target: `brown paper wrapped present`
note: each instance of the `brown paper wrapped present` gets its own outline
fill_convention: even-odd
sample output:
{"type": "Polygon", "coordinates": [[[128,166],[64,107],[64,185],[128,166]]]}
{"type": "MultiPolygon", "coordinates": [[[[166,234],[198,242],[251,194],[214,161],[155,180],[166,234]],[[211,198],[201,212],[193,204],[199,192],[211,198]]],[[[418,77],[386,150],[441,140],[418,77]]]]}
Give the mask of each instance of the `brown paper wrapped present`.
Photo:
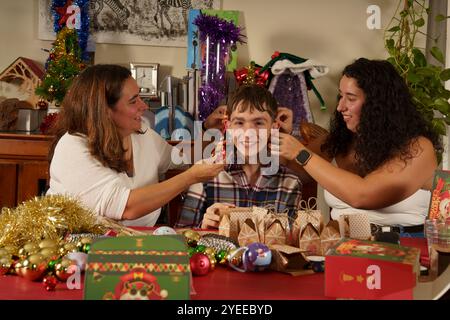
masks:
{"type": "Polygon", "coordinates": [[[325,256],[328,249],[336,244],[341,238],[339,229],[339,225],[338,221],[329,221],[329,222],[322,231],[320,235],[321,241],[321,251],[323,256],[325,256]]]}
{"type": "Polygon", "coordinates": [[[369,219],[367,213],[359,212],[349,212],[344,214],[340,215],[338,219],[341,237],[347,237],[355,239],[366,240],[371,240],[371,231],[369,219]]]}
{"type": "Polygon", "coordinates": [[[219,235],[224,235],[222,236],[230,237],[230,219],[229,215],[223,215],[221,219],[219,224],[218,231],[219,235]]]}
{"type": "Polygon", "coordinates": [[[297,215],[294,221],[292,228],[292,245],[298,247],[300,246],[299,240],[300,240],[305,228],[309,223],[315,229],[318,235],[319,235],[323,225],[323,220],[322,215],[320,210],[316,210],[317,205],[316,198],[309,198],[307,203],[305,200],[301,200],[300,205],[301,209],[297,211],[297,215]]]}
{"type": "Polygon", "coordinates": [[[265,230],[264,237],[264,243],[268,246],[276,244],[285,245],[286,243],[286,229],[283,225],[281,221],[279,219],[275,219],[265,230]]]}
{"type": "Polygon", "coordinates": [[[244,221],[249,218],[252,218],[252,208],[226,208],[228,209],[219,210],[220,216],[221,214],[222,218],[221,221],[226,216],[228,216],[229,220],[229,237],[235,240],[237,240],[239,232],[239,221],[244,221]]]}
{"type": "Polygon", "coordinates": [[[270,246],[269,247],[272,253],[272,261],[269,268],[272,270],[291,274],[292,275],[296,275],[309,274],[314,272],[311,270],[306,270],[305,267],[308,263],[302,254],[300,249],[292,246],[275,244],[270,246]]]}
{"type": "Polygon", "coordinates": [[[319,235],[319,231],[311,224],[309,223],[303,230],[300,234],[299,241],[299,249],[303,252],[305,256],[317,255],[321,255],[321,240],[319,235]]]}
{"type": "Polygon", "coordinates": [[[246,246],[252,243],[256,242],[260,242],[259,240],[258,231],[254,220],[253,220],[249,218],[245,220],[243,224],[239,226],[239,230],[240,230],[237,238],[238,242],[241,247],[246,246]]]}

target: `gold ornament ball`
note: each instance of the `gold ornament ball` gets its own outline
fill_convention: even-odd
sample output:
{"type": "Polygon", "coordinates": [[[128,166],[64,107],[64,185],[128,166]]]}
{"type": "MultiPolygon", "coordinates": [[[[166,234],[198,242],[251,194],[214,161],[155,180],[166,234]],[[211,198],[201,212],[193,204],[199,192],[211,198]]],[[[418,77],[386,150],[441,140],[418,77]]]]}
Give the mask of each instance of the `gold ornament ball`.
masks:
{"type": "MultiPolygon", "coordinates": [[[[17,263],[15,267],[16,272],[18,275],[31,281],[37,281],[42,278],[42,277],[46,271],[47,268],[47,264],[43,261],[39,263],[33,263],[28,259],[24,259],[21,263],[17,263]]],[[[43,258],[35,257],[40,255],[33,255],[32,261],[38,261],[43,258]]]]}
{"type": "Polygon", "coordinates": [[[238,267],[242,262],[242,257],[243,253],[242,251],[236,254],[234,253],[240,249],[238,248],[235,249],[231,250],[227,256],[226,260],[231,264],[238,267]]]}
{"type": "Polygon", "coordinates": [[[210,261],[210,271],[213,271],[215,268],[217,264],[217,261],[215,257],[213,256],[215,255],[210,256],[209,254],[208,257],[210,261]]]}
{"type": "Polygon", "coordinates": [[[2,276],[6,274],[9,270],[11,266],[11,259],[7,259],[9,258],[5,256],[1,256],[3,257],[0,257],[0,276],[2,276]]]}
{"type": "Polygon", "coordinates": [[[215,257],[215,249],[210,247],[208,247],[204,250],[204,254],[205,254],[209,257],[215,257]]]}
{"type": "Polygon", "coordinates": [[[64,281],[65,281],[75,272],[75,268],[71,268],[72,264],[76,266],[76,263],[71,260],[67,259],[62,259],[60,263],[56,264],[55,269],[55,274],[59,280],[64,281]]]}
{"type": "Polygon", "coordinates": [[[187,230],[183,232],[183,234],[185,237],[188,245],[191,246],[196,246],[198,241],[200,240],[200,236],[198,232],[191,230],[187,230]]]}
{"type": "Polygon", "coordinates": [[[8,251],[10,255],[12,255],[16,254],[18,250],[17,249],[15,246],[9,245],[7,245],[2,248],[7,251],[8,251]]]}
{"type": "Polygon", "coordinates": [[[0,248],[0,257],[2,256],[6,256],[10,254],[6,249],[2,248],[0,248]]]}
{"type": "Polygon", "coordinates": [[[43,249],[44,248],[55,248],[59,245],[58,244],[55,240],[51,239],[43,239],[39,244],[39,248],[43,249]]]}
{"type": "Polygon", "coordinates": [[[39,264],[45,260],[43,255],[38,253],[36,254],[30,255],[27,260],[32,264],[39,264]]]}
{"type": "Polygon", "coordinates": [[[77,245],[78,244],[72,243],[65,243],[59,250],[59,254],[62,256],[67,255],[65,254],[73,252],[77,252],[79,251],[77,245]]]}
{"type": "Polygon", "coordinates": [[[23,249],[30,254],[32,254],[38,252],[40,248],[39,247],[37,244],[33,243],[28,243],[23,246],[23,249]]]}
{"type": "Polygon", "coordinates": [[[40,254],[45,258],[51,258],[57,256],[58,256],[58,249],[55,247],[48,247],[40,250],[39,253],[40,254]]]}
{"type": "Polygon", "coordinates": [[[76,245],[78,249],[78,251],[83,251],[83,249],[87,244],[91,244],[92,243],[92,239],[87,237],[84,237],[82,238],[78,241],[76,245]]]}

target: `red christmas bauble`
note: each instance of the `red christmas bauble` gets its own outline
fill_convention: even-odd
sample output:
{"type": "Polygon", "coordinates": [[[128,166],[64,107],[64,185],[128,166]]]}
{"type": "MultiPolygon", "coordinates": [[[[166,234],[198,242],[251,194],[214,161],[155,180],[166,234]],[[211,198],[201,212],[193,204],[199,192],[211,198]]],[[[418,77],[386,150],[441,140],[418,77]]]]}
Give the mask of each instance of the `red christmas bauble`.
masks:
{"type": "Polygon", "coordinates": [[[200,276],[206,275],[209,272],[210,268],[210,261],[207,255],[206,255],[202,253],[194,253],[190,259],[190,268],[193,275],[200,276]]]}
{"type": "Polygon", "coordinates": [[[49,275],[51,276],[47,276],[43,279],[43,283],[44,287],[47,291],[54,291],[56,286],[58,282],[58,281],[55,276],[53,276],[49,275]]]}

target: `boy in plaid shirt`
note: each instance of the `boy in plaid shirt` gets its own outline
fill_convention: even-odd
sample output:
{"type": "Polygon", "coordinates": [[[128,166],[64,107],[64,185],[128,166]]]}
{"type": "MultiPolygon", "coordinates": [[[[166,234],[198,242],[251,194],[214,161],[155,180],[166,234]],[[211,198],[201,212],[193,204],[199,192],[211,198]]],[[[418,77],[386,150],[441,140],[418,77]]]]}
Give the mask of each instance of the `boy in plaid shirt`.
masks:
{"type": "MultiPolygon", "coordinates": [[[[289,117],[289,110],[279,108],[276,101],[268,90],[258,85],[248,85],[240,87],[229,101],[226,114],[230,115],[229,128],[232,133],[234,149],[238,158],[242,159],[237,164],[235,159],[212,181],[192,185],[187,192],[177,227],[186,227],[218,228],[219,218],[217,209],[236,206],[241,207],[249,207],[253,206],[264,207],[269,206],[274,207],[275,212],[281,212],[288,211],[289,216],[293,216],[300,202],[302,184],[298,177],[277,164],[276,168],[271,172],[261,163],[261,151],[269,149],[270,129],[279,129],[281,125],[285,130],[290,131],[283,118],[289,117]]],[[[231,159],[227,149],[227,164],[231,159]]]]}

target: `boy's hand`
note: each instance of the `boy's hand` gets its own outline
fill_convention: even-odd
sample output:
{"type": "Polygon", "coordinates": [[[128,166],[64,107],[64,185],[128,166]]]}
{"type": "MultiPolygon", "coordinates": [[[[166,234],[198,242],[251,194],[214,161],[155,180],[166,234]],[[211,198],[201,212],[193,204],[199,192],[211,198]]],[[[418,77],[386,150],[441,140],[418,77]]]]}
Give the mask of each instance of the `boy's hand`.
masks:
{"type": "Polygon", "coordinates": [[[229,208],[234,208],[235,206],[236,205],[225,203],[215,203],[209,207],[206,211],[203,217],[201,228],[203,229],[218,228],[220,220],[220,210],[226,209],[229,208]]]}

